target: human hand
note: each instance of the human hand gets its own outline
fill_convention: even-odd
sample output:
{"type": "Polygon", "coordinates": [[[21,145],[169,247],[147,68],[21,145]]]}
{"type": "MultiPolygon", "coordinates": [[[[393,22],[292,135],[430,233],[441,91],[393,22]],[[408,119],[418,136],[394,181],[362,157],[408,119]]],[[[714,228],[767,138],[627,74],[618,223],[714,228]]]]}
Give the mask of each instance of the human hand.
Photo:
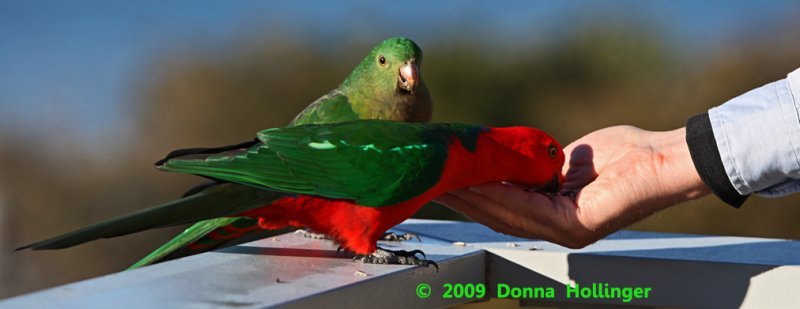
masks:
{"type": "Polygon", "coordinates": [[[564,148],[565,153],[570,159],[563,169],[566,178],[560,195],[549,197],[511,184],[493,183],[457,190],[441,196],[435,200],[498,232],[522,237],[543,239],[571,248],[580,248],[595,242],[603,237],[669,206],[688,200],[701,197],[711,192],[700,178],[694,167],[685,139],[685,128],[664,132],[652,132],[629,126],[617,126],[603,129],[590,133],[564,148]]]}

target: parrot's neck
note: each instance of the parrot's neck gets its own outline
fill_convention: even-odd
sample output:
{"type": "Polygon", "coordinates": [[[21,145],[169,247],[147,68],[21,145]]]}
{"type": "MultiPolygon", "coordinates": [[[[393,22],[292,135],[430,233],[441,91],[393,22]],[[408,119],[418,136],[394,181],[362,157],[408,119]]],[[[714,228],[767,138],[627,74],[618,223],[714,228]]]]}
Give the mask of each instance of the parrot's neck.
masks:
{"type": "Polygon", "coordinates": [[[474,151],[469,151],[457,139],[449,146],[448,159],[439,183],[435,189],[442,192],[437,192],[436,196],[450,191],[481,184],[502,181],[525,183],[524,176],[520,175],[524,169],[520,167],[532,164],[528,159],[504,146],[492,136],[504,133],[493,130],[480,134],[474,151]]]}

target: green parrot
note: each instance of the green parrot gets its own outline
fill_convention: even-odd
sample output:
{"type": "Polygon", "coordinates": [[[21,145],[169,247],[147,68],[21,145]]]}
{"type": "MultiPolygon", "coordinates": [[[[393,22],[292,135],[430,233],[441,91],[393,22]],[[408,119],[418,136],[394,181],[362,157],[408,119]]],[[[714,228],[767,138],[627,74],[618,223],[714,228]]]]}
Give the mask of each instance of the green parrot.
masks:
{"type": "MultiPolygon", "coordinates": [[[[422,51],[416,43],[405,37],[394,37],[377,44],[339,86],[310,104],[291,121],[290,125],[321,124],[341,122],[362,119],[377,119],[410,122],[426,122],[431,120],[432,101],[421,75],[422,51]]],[[[242,239],[252,239],[263,231],[254,219],[222,217],[198,222],[130,267],[136,268],[165,260],[209,251],[242,239]]],[[[228,204],[233,209],[267,205],[286,194],[260,190],[245,185],[222,182],[216,182],[191,189],[180,199],[166,204],[174,206],[179,203],[181,207],[212,207],[218,204],[228,204]]],[[[255,140],[248,142],[224,147],[185,149],[176,151],[172,154],[203,154],[247,148],[260,143],[255,140]]]]}
{"type": "Polygon", "coordinates": [[[245,217],[255,221],[260,229],[276,229],[289,226],[304,227],[330,236],[345,249],[356,254],[362,262],[437,266],[434,262],[415,257],[420,251],[392,251],[377,247],[377,241],[385,231],[411,216],[430,200],[449,191],[483,183],[505,181],[527,186],[549,193],[558,192],[564,179],[561,173],[565,158],[561,144],[541,130],[527,127],[492,128],[474,125],[431,123],[407,123],[379,120],[359,120],[335,124],[292,126],[264,130],[257,134],[258,143],[246,148],[227,150],[212,154],[172,153],[156,164],[160,170],[193,174],[248,186],[257,191],[283,193],[282,197],[265,204],[238,203],[244,196],[235,194],[225,195],[234,202],[203,205],[203,209],[194,209],[180,205],[166,205],[145,210],[22,247],[36,249],[58,249],[97,239],[122,235],[147,229],[168,226],[220,216],[245,217]]]}

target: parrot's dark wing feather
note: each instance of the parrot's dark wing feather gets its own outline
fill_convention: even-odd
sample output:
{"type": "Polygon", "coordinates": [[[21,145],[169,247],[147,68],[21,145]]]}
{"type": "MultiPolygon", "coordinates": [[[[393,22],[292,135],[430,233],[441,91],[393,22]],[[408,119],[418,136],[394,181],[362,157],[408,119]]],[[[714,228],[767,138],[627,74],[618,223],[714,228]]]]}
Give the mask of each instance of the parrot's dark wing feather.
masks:
{"type": "Polygon", "coordinates": [[[17,248],[16,251],[29,248],[34,250],[66,248],[97,239],[115,237],[154,228],[166,227],[208,219],[233,215],[262,206],[266,203],[287,196],[287,194],[269,190],[255,190],[249,187],[232,184],[221,184],[193,195],[127,215],[93,225],[52,238],[17,248]]]}
{"type": "Polygon", "coordinates": [[[228,151],[240,149],[246,149],[251,147],[261,142],[256,138],[256,139],[249,141],[244,142],[237,144],[219,147],[207,148],[191,148],[179,149],[171,151],[166,157],[154,163],[155,166],[161,165],[168,160],[173,158],[185,156],[195,154],[216,154],[228,151]]]}

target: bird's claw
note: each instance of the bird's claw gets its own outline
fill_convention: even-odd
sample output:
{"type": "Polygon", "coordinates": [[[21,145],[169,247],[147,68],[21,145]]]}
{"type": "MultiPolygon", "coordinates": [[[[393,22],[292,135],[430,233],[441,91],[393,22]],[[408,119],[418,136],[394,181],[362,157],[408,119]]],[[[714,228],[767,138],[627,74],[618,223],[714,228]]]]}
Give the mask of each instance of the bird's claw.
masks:
{"type": "Polygon", "coordinates": [[[439,268],[437,263],[431,260],[427,260],[425,254],[420,250],[404,251],[406,250],[388,250],[380,248],[377,248],[377,250],[371,254],[367,255],[355,255],[354,260],[359,260],[364,263],[381,264],[412,265],[428,267],[430,266],[434,266],[438,272],[439,268]],[[422,255],[423,259],[416,258],[416,254],[422,255]]]}
{"type": "Polygon", "coordinates": [[[410,251],[402,250],[395,250],[390,252],[394,252],[397,256],[407,257],[415,257],[417,253],[418,254],[422,255],[423,258],[427,258],[424,252],[420,250],[415,250],[410,251]]]}

